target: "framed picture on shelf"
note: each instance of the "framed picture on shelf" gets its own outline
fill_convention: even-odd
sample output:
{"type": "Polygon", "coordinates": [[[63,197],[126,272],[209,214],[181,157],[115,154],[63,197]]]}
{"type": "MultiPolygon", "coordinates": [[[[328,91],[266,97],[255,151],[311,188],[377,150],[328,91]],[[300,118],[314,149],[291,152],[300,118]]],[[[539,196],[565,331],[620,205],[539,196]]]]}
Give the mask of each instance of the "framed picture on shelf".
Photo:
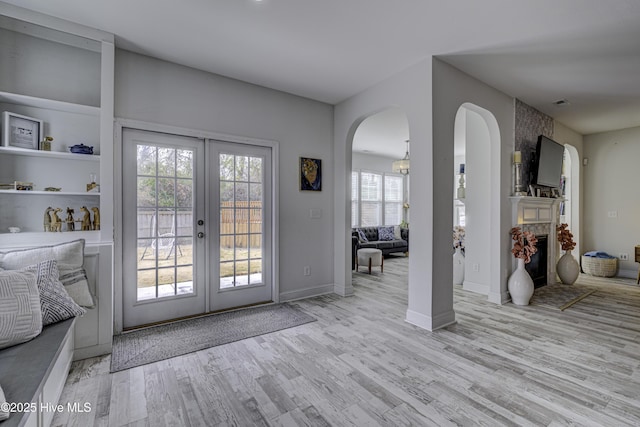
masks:
{"type": "Polygon", "coordinates": [[[560,192],[561,191],[557,188],[552,188],[551,190],[551,194],[553,198],[557,198],[561,197],[560,192]]]}
{"type": "Polygon", "coordinates": [[[38,119],[17,114],[5,111],[2,118],[2,145],[6,147],[14,147],[18,148],[38,150],[40,141],[43,131],[43,121],[38,119]]]}
{"type": "Polygon", "coordinates": [[[322,191],[322,163],[321,159],[317,159],[302,157],[300,157],[300,169],[299,173],[300,177],[300,191],[322,191]]]}

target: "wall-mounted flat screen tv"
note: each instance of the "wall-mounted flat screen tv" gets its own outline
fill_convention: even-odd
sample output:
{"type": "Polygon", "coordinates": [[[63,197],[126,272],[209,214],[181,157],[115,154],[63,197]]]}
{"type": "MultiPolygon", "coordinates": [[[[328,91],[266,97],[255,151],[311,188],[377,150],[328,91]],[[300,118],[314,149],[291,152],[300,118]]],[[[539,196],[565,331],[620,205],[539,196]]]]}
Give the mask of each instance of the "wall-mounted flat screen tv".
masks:
{"type": "Polygon", "coordinates": [[[564,146],[542,135],[538,137],[534,168],[535,184],[542,186],[553,187],[560,187],[563,164],[564,150],[564,146]]]}

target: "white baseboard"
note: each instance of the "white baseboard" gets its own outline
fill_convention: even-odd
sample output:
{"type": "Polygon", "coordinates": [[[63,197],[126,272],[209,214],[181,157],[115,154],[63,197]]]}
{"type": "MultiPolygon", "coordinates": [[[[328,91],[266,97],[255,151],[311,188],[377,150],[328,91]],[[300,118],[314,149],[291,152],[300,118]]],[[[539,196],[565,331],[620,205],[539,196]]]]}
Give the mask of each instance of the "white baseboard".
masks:
{"type": "Polygon", "coordinates": [[[455,312],[452,310],[434,317],[427,316],[423,314],[408,309],[406,315],[405,321],[426,330],[433,331],[450,325],[456,323],[455,316],[455,312]]]}
{"type": "Polygon", "coordinates": [[[500,293],[493,293],[489,292],[487,300],[493,303],[502,305],[507,303],[507,302],[511,301],[510,294],[509,296],[508,291],[504,291],[500,293]]]}
{"type": "Polygon", "coordinates": [[[638,275],[638,270],[624,269],[619,269],[618,272],[617,276],[626,278],[637,279],[638,275]]]}
{"type": "Polygon", "coordinates": [[[105,344],[79,348],[74,349],[73,360],[75,361],[89,358],[109,354],[112,352],[112,346],[109,342],[109,344],[105,344]]]}
{"type": "Polygon", "coordinates": [[[490,290],[489,286],[465,280],[463,283],[463,290],[472,292],[484,295],[488,295],[490,290]]]}
{"type": "Polygon", "coordinates": [[[293,291],[284,292],[280,293],[280,302],[290,301],[323,295],[331,293],[334,293],[335,284],[324,284],[326,285],[321,285],[297,290],[293,291]]]}
{"type": "Polygon", "coordinates": [[[350,284],[348,287],[344,285],[338,284],[334,284],[333,293],[334,293],[343,297],[352,296],[353,294],[353,286],[350,284]]]}

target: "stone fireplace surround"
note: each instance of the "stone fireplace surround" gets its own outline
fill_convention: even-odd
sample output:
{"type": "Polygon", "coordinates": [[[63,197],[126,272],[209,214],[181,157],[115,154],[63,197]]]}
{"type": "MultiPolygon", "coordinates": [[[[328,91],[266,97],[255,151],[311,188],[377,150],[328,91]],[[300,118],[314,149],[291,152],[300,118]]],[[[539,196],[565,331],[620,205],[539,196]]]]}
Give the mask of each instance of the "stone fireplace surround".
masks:
{"type": "MultiPolygon", "coordinates": [[[[559,245],[556,238],[556,230],[559,220],[559,209],[560,203],[565,199],[557,198],[550,198],[523,196],[514,196],[510,198],[512,202],[512,221],[513,227],[519,226],[523,231],[528,231],[533,232],[536,236],[541,235],[547,235],[547,284],[557,282],[556,273],[556,264],[559,254],[559,245]]],[[[512,262],[512,272],[516,267],[515,257],[512,262]]]]}

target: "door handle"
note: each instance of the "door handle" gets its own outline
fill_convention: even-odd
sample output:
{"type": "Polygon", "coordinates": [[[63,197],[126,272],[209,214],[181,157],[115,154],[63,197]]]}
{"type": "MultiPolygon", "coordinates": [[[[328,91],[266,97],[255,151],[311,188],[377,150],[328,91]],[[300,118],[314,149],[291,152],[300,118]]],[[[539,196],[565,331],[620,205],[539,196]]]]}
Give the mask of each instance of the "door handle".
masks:
{"type": "Polygon", "coordinates": [[[201,226],[204,225],[204,221],[201,219],[197,221],[197,225],[201,226]]]}
{"type": "Polygon", "coordinates": [[[203,238],[204,236],[204,232],[198,232],[197,235],[198,238],[203,238]]]}

